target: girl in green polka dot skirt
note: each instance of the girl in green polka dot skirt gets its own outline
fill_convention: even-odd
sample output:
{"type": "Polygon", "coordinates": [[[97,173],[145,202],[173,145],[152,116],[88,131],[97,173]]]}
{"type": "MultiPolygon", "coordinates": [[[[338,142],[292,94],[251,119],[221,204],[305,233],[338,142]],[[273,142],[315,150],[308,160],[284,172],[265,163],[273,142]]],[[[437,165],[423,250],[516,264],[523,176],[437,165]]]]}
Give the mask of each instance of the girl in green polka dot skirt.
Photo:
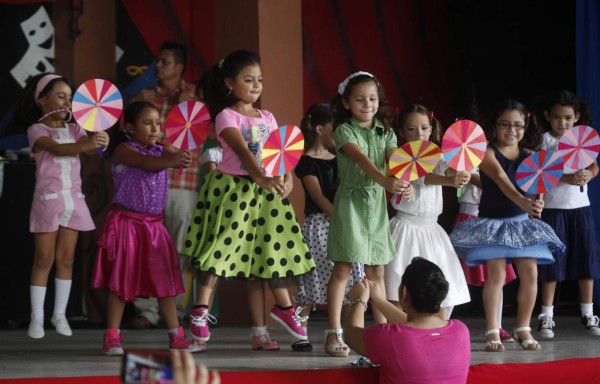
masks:
{"type": "MultiPolygon", "coordinates": [[[[191,314],[190,329],[195,340],[206,341],[210,338],[208,323],[217,321],[207,310],[210,296],[219,278],[263,279],[268,281],[276,303],[271,312],[271,317],[278,322],[295,338],[306,339],[306,331],[301,327],[299,314],[292,307],[288,289],[296,276],[307,273],[316,266],[305,243],[292,207],[287,197],[292,189],[293,181],[291,173],[282,178],[266,175],[261,159],[263,145],[271,132],[278,129],[277,121],[269,111],[253,108],[262,91],[262,74],[259,55],[246,51],[235,51],[209,69],[200,81],[197,89],[213,118],[217,138],[223,149],[223,157],[216,170],[207,175],[201,186],[199,197],[186,238],[183,253],[191,256],[193,265],[201,271],[196,304],[191,314]]],[[[270,340],[263,323],[254,325],[255,337],[267,346],[270,340]]]]}

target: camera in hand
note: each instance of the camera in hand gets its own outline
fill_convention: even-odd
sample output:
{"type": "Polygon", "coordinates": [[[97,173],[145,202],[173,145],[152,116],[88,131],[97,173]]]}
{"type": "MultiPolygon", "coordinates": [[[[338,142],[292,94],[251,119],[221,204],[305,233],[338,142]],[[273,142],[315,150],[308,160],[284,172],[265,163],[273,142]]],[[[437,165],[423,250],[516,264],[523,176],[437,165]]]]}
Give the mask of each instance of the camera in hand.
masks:
{"type": "Polygon", "coordinates": [[[172,364],[170,352],[165,350],[145,349],[127,349],[124,354],[121,375],[122,383],[150,384],[171,383],[173,378],[172,364]]]}

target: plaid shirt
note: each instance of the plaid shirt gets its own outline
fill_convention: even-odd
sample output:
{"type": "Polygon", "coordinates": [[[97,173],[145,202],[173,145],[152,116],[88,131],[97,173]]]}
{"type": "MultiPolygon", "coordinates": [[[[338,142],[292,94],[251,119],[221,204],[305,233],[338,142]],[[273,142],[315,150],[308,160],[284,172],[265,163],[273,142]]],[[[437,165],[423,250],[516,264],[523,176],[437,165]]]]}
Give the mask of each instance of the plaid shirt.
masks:
{"type": "MultiPolygon", "coordinates": [[[[200,166],[201,148],[197,148],[191,151],[192,159],[190,167],[182,170],[172,168],[168,169],[169,178],[168,189],[199,190],[200,166]]],[[[196,99],[195,92],[195,88],[194,84],[188,83],[182,80],[179,87],[168,93],[157,84],[152,88],[156,94],[153,102],[158,109],[163,127],[165,126],[166,118],[173,107],[180,103],[180,98],[182,94],[187,94],[192,99],[196,99]]]]}

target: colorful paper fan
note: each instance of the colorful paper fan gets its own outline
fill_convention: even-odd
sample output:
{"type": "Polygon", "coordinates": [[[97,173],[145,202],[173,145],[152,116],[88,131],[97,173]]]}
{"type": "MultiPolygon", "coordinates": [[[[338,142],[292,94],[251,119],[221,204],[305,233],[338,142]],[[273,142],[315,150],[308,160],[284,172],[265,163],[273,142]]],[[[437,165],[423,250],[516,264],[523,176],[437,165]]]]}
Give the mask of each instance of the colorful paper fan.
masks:
{"type": "Polygon", "coordinates": [[[393,152],[389,160],[389,167],[392,174],[397,178],[406,181],[412,181],[424,176],[432,171],[441,159],[441,151],[439,147],[430,141],[424,141],[418,140],[405,143],[393,152]]]}
{"type": "Polygon", "coordinates": [[[167,117],[165,124],[165,132],[167,140],[176,148],[186,150],[191,150],[201,146],[208,137],[210,130],[210,116],[207,109],[204,104],[198,101],[190,100],[180,103],[171,110],[167,117]]]}
{"type": "Polygon", "coordinates": [[[276,130],[271,133],[264,144],[262,151],[262,157],[263,165],[267,173],[273,176],[281,176],[291,171],[297,164],[303,152],[304,146],[304,138],[302,133],[298,127],[291,125],[285,125],[276,130]]]}
{"type": "Polygon", "coordinates": [[[558,184],[563,173],[564,164],[560,154],[555,150],[537,152],[530,155],[518,166],[516,174],[516,183],[522,190],[529,194],[538,195],[547,191],[558,184]]]}
{"type": "Polygon", "coordinates": [[[442,146],[443,155],[449,166],[457,171],[470,171],[478,167],[485,155],[487,144],[486,138],[483,129],[475,122],[468,120],[458,120],[447,129],[443,137],[442,146]]]}
{"type": "Polygon", "coordinates": [[[72,110],[73,116],[79,125],[88,131],[96,132],[108,129],[116,123],[120,116],[123,108],[123,103],[121,94],[115,85],[106,80],[100,79],[92,79],[83,83],[77,90],[73,96],[72,105],[72,110]]]}
{"type": "Polygon", "coordinates": [[[600,151],[600,138],[598,134],[591,126],[580,125],[571,128],[560,139],[558,147],[558,153],[562,156],[565,167],[574,170],[580,170],[585,168],[592,164],[600,151]]]}

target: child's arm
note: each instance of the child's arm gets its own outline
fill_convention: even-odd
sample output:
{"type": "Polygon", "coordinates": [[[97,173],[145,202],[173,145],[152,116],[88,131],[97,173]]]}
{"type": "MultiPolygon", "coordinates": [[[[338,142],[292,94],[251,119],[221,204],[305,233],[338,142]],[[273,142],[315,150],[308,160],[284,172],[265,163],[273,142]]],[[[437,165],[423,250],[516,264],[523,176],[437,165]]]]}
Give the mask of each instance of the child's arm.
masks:
{"type": "Polygon", "coordinates": [[[191,161],[190,151],[176,150],[172,147],[169,149],[165,148],[161,157],[146,155],[139,152],[131,146],[126,144],[118,146],[115,151],[114,158],[116,164],[122,164],[131,167],[143,169],[149,171],[159,171],[169,168],[182,167],[187,168],[191,161]]]}
{"type": "Polygon", "coordinates": [[[40,136],[35,142],[32,147],[32,152],[37,153],[41,151],[46,151],[56,156],[75,156],[81,153],[96,153],[96,149],[102,147],[108,147],[109,139],[107,132],[101,131],[89,136],[84,136],[74,143],[59,143],[47,136],[40,136]]]}
{"type": "Polygon", "coordinates": [[[486,151],[485,157],[480,166],[480,170],[482,171],[496,183],[504,195],[525,211],[532,217],[541,217],[541,213],[544,203],[542,199],[533,200],[524,196],[517,190],[508,177],[495,156],[494,149],[490,147],[486,151]]]}
{"type": "Polygon", "coordinates": [[[283,198],[287,198],[291,192],[293,188],[293,176],[291,172],[289,172],[284,175],[284,188],[283,193],[280,193],[283,198]]]}
{"type": "Polygon", "coordinates": [[[458,172],[451,168],[446,168],[445,175],[441,175],[431,172],[425,176],[425,185],[437,185],[453,187],[458,188],[463,186],[467,184],[471,177],[470,173],[462,171],[458,172]]]}
{"type": "Polygon", "coordinates": [[[396,179],[397,178],[387,177],[382,174],[372,161],[372,160],[365,155],[356,144],[349,143],[342,146],[341,149],[354,161],[355,161],[364,172],[377,183],[386,189],[390,193],[402,194],[409,189],[412,191],[411,185],[409,182],[396,179]]]}
{"type": "Polygon", "coordinates": [[[265,176],[262,170],[258,165],[254,156],[249,149],[240,132],[237,128],[232,127],[222,129],[220,134],[221,136],[233,150],[237,154],[249,175],[259,186],[265,190],[270,191],[274,189],[280,194],[284,194],[284,183],[279,177],[273,178],[265,176]]]}
{"type": "Polygon", "coordinates": [[[204,163],[203,168],[204,174],[206,175],[213,171],[217,168],[217,163],[212,161],[208,161],[204,163]]]}
{"type": "Polygon", "coordinates": [[[313,175],[307,175],[302,178],[302,182],[306,191],[310,196],[317,206],[325,213],[330,217],[332,212],[333,208],[332,203],[323,195],[322,190],[317,177],[313,175]]]}
{"type": "Polygon", "coordinates": [[[480,189],[482,188],[481,183],[481,181],[479,173],[473,173],[471,174],[470,183],[472,184],[480,189]]]}

